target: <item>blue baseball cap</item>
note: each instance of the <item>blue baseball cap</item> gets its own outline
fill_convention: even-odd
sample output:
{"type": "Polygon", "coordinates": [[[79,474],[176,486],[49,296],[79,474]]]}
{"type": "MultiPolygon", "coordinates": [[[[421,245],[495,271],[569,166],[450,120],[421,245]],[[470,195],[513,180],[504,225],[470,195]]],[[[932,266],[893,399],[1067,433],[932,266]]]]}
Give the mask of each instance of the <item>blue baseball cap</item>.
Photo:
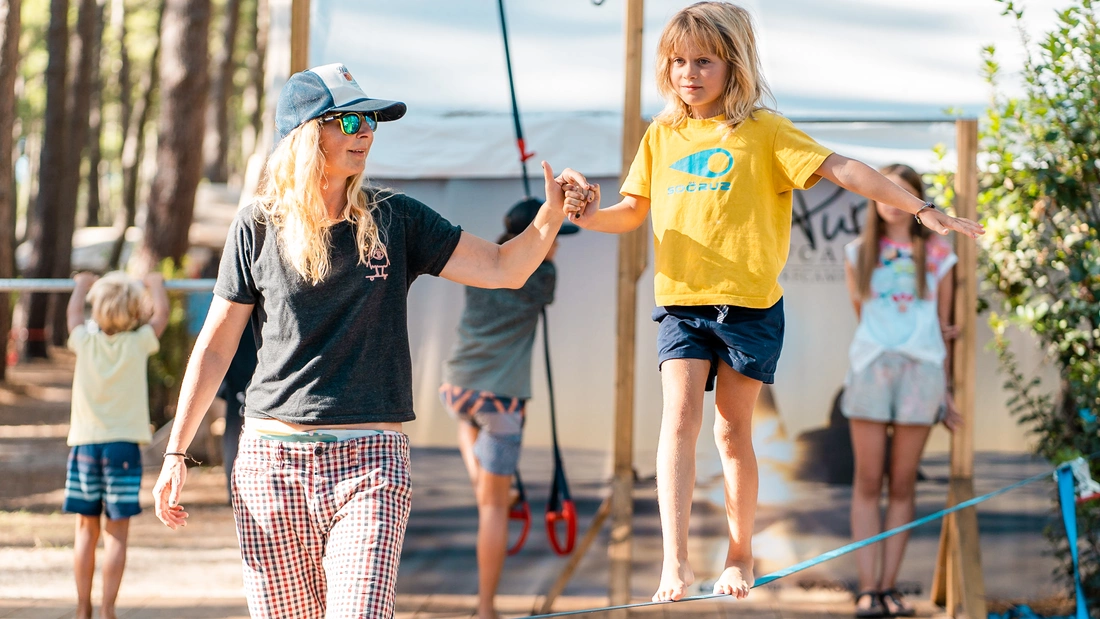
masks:
{"type": "Polygon", "coordinates": [[[357,112],[372,113],[376,121],[392,121],[400,119],[406,112],[406,105],[401,102],[368,98],[343,63],[334,63],[296,73],[291,76],[281,90],[275,115],[276,141],[280,141],[292,131],[308,121],[331,112],[357,112]]]}

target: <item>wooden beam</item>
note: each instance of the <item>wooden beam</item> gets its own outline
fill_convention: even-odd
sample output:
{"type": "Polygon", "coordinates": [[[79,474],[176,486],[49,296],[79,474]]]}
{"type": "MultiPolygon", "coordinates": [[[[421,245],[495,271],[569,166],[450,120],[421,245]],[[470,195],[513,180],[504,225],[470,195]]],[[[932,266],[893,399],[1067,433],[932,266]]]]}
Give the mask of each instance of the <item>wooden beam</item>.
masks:
{"type": "Polygon", "coordinates": [[[541,606],[534,610],[532,614],[550,614],[554,603],[564,590],[593,542],[598,536],[604,522],[610,513],[610,496],[602,502],[593,518],[585,535],[572,554],[557,578],[543,599],[541,606]]]}
{"type": "MultiPolygon", "coordinates": [[[[949,554],[952,547],[952,542],[950,538],[950,525],[948,521],[952,515],[948,514],[941,523],[941,532],[937,554],[937,559],[931,585],[930,598],[933,603],[943,607],[947,607],[947,598],[949,554]]],[[[951,505],[951,498],[949,493],[947,505],[951,505]]]]}
{"type": "MultiPolygon", "coordinates": [[[[956,244],[957,264],[955,268],[954,316],[956,325],[962,330],[954,342],[953,361],[953,378],[955,403],[963,419],[962,427],[953,433],[951,449],[951,477],[956,478],[973,478],[973,456],[976,344],[975,330],[977,318],[977,244],[968,238],[959,238],[956,244]]],[[[958,164],[955,180],[955,210],[957,216],[977,220],[978,173],[976,160],[978,144],[977,120],[963,119],[956,122],[957,157],[958,164]]]]}
{"type": "MultiPolygon", "coordinates": [[[[932,585],[932,602],[944,606],[946,614],[952,617],[987,618],[985,599],[984,578],[982,573],[979,534],[976,508],[970,507],[945,517],[941,538],[938,563],[932,585]]],[[[950,481],[947,505],[951,506],[974,498],[972,479],[955,478],[950,481]]]]}
{"type": "Polygon", "coordinates": [[[305,70],[309,68],[309,41],[310,19],[310,0],[291,0],[291,38],[290,45],[291,49],[290,68],[291,74],[305,70]]]}
{"type": "MultiPolygon", "coordinates": [[[[637,230],[620,236],[617,287],[617,311],[615,429],[613,452],[614,471],[611,489],[611,531],[608,552],[610,562],[609,575],[609,600],[611,605],[629,604],[631,600],[633,490],[634,480],[633,455],[636,317],[637,280],[645,267],[647,226],[643,225],[637,230]]],[[[642,36],[644,21],[644,0],[627,0],[625,20],[625,74],[622,147],[622,179],[626,176],[641,139],[641,92],[642,36]]]]}
{"type": "MultiPolygon", "coordinates": [[[[953,433],[951,444],[949,507],[973,497],[974,424],[977,303],[977,246],[970,239],[958,238],[956,244],[957,264],[955,268],[954,322],[960,329],[960,335],[952,345],[952,379],[955,403],[962,418],[962,426],[953,433]]],[[[944,518],[931,594],[932,601],[945,606],[948,616],[957,617],[960,612],[973,619],[986,617],[978,524],[975,508],[970,508],[944,518]]],[[[978,169],[977,164],[978,134],[976,119],[961,119],[956,122],[957,155],[958,163],[955,179],[955,210],[957,216],[977,220],[978,169]]]]}
{"type": "MultiPolygon", "coordinates": [[[[963,613],[970,619],[984,619],[988,616],[985,601],[984,577],[982,571],[979,532],[976,507],[969,507],[952,515],[952,537],[956,540],[955,549],[957,576],[954,583],[958,591],[958,601],[962,606],[963,613]]],[[[955,478],[950,481],[956,503],[963,502],[974,498],[973,481],[968,478],[955,478]]]]}

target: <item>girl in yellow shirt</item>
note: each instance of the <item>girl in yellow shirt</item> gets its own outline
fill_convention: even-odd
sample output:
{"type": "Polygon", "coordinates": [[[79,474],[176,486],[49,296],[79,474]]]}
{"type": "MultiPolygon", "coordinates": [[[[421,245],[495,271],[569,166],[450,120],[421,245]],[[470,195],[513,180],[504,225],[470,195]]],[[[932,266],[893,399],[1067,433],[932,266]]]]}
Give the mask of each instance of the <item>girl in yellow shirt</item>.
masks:
{"type": "Polygon", "coordinates": [[[704,391],[716,388],[715,438],[723,465],[730,544],[723,571],[714,585],[714,593],[744,598],[754,583],[751,543],[759,480],[751,438],[751,417],[762,383],[771,383],[782,346],[784,323],[779,276],[789,252],[792,190],[809,188],[822,177],[852,192],[913,214],[924,225],[941,235],[953,230],[972,237],[985,232],[979,224],[943,214],[864,164],[824,149],[763,103],[771,96],[761,69],[750,15],[745,10],[727,2],[700,2],[682,10],[667,24],[659,40],[656,67],[657,88],[668,103],[646,133],[621,191],[623,201],[600,210],[600,188],[569,168],[558,179],[566,188],[566,210],[582,228],[618,234],[637,228],[652,213],[655,249],[655,320],[659,322],[658,360],[665,397],[657,455],[657,481],[664,555],[661,581],[653,601],[680,600],[694,579],[687,555],[688,520],[695,475],[695,445],[701,428],[704,391]]]}

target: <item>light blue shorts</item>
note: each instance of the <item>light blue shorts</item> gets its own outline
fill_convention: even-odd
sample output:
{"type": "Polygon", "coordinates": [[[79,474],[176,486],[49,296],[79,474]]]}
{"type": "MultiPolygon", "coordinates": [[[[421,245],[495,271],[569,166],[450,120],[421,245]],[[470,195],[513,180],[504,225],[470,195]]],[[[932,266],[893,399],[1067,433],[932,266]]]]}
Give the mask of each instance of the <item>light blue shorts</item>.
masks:
{"type": "Polygon", "coordinates": [[[511,476],[517,469],[525,420],[525,399],[497,395],[490,392],[473,390],[444,383],[439,390],[441,399],[449,414],[458,421],[471,424],[480,430],[474,446],[474,454],[483,469],[496,475],[511,476]]]}
{"type": "Polygon", "coordinates": [[[946,390],[946,380],[942,366],[895,353],[886,352],[881,355],[862,371],[848,373],[840,410],[847,418],[907,425],[933,425],[939,420],[944,403],[946,390]]]}

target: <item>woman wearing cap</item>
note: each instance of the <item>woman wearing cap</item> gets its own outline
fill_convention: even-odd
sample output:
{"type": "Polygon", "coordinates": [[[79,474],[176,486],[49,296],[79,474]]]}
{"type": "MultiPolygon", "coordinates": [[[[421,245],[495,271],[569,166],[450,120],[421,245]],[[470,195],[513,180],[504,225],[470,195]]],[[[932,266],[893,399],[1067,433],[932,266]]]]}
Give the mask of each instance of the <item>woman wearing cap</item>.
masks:
{"type": "Polygon", "coordinates": [[[469,286],[519,288],[544,259],[563,220],[563,193],[543,163],[548,200],[528,227],[503,246],[464,233],[423,204],[404,195],[360,186],[377,122],[398,120],[406,111],[403,103],[367,98],[344,66],[336,63],[292,75],[282,90],[276,112],[277,141],[255,203],[238,213],[228,236],[209,314],[198,337],[182,383],[177,414],[154,495],[156,516],[172,530],[186,523],[187,513],[178,501],[186,478],[186,452],[227,368],[245,325],[251,320],[257,340],[257,366],[244,401],[245,425],[233,474],[233,507],[243,559],[246,589],[251,617],[393,617],[397,568],[410,505],[409,451],[401,423],[412,420],[411,365],[406,316],[408,288],[419,274],[437,275],[469,286]]]}
{"type": "MultiPolygon", "coordinates": [[[[465,304],[458,330],[458,340],[445,366],[444,382],[439,391],[447,412],[458,421],[458,444],[475,491],[479,520],[477,548],[479,582],[479,619],[496,619],[494,600],[506,553],[509,517],[511,480],[517,469],[525,416],[525,403],[531,396],[531,358],[540,312],[553,301],[557,272],[551,261],[557,247],[556,239],[543,262],[521,288],[494,290],[466,287],[465,304]]],[[[520,235],[538,214],[542,202],[529,197],[513,206],[504,217],[505,231],[496,242],[501,245],[520,235]]],[[[576,225],[564,223],[558,234],[571,234],[580,230],[576,225]]]]}

